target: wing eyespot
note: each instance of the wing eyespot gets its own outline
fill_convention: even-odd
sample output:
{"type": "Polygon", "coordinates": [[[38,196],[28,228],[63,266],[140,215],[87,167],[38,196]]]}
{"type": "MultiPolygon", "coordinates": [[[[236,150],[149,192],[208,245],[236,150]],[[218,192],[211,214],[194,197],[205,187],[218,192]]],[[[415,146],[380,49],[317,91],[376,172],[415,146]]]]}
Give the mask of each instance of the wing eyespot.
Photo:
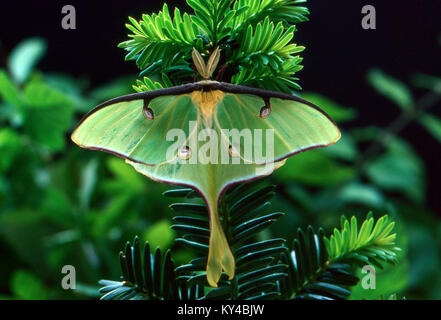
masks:
{"type": "Polygon", "coordinates": [[[152,109],[148,107],[149,103],[149,101],[148,100],[144,100],[143,115],[144,115],[146,119],[150,120],[154,120],[154,113],[152,109]]]}
{"type": "Polygon", "coordinates": [[[232,158],[236,158],[240,156],[240,154],[237,150],[233,145],[230,145],[229,148],[229,154],[232,158]]]}
{"type": "Polygon", "coordinates": [[[259,115],[261,119],[266,119],[270,116],[271,112],[271,108],[269,100],[265,100],[265,105],[261,108],[260,113],[259,115]]]}
{"type": "Polygon", "coordinates": [[[191,151],[190,147],[186,146],[184,146],[178,150],[178,157],[183,160],[188,160],[191,156],[191,151]]]}

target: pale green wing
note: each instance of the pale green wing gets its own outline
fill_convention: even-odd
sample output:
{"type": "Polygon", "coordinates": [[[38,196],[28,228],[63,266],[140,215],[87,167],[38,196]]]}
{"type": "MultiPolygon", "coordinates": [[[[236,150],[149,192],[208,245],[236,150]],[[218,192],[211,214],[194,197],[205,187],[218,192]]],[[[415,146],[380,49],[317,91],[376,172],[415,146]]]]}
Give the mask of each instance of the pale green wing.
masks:
{"type": "MultiPolygon", "coordinates": [[[[290,96],[285,99],[280,97],[262,96],[250,94],[227,93],[217,108],[216,123],[221,129],[237,129],[241,134],[240,145],[235,147],[243,159],[250,162],[257,163],[277,162],[297,153],[314,148],[328,146],[339,140],[340,132],[334,122],[319,108],[306,101],[290,96]],[[253,141],[246,144],[247,132],[251,133],[253,141]],[[253,150],[248,150],[251,145],[253,150]]],[[[229,138],[230,143],[234,145],[233,140],[229,138]]]]}
{"type": "MultiPolygon", "coordinates": [[[[262,90],[209,81],[124,97],[106,103],[92,111],[80,124],[71,138],[82,147],[110,152],[122,157],[138,171],[154,180],[171,184],[189,186],[199,191],[206,201],[210,214],[210,233],[207,275],[209,285],[216,286],[223,270],[232,278],[235,272],[235,262],[219,220],[218,211],[218,202],[221,195],[229,186],[271,174],[277,168],[284,164],[284,159],[296,153],[309,149],[330,145],[339,139],[340,133],[335,125],[324,112],[306,101],[290,96],[262,90]],[[250,131],[253,146],[264,143],[260,155],[235,154],[233,142],[224,130],[250,131]],[[199,139],[199,135],[205,128],[212,131],[217,140],[213,148],[217,156],[206,163],[207,139],[199,139]],[[274,135],[274,152],[268,159],[266,137],[266,131],[272,131],[274,135]],[[173,129],[177,129],[187,137],[183,140],[172,134],[168,140],[166,135],[173,129]],[[147,106],[151,112],[147,117],[143,114],[147,106]],[[264,107],[270,107],[270,112],[264,112],[264,107]],[[193,128],[189,123],[193,121],[197,122],[193,128]],[[169,157],[169,150],[174,157],[169,157]]],[[[243,142],[238,147],[242,152],[243,142]]]]}
{"type": "Polygon", "coordinates": [[[190,133],[189,122],[197,120],[197,110],[188,95],[178,95],[176,96],[164,96],[156,97],[151,100],[145,99],[110,102],[98,107],[84,118],[72,135],[72,140],[81,147],[109,152],[130,160],[148,165],[155,165],[167,161],[167,150],[173,143],[172,139],[167,140],[167,133],[176,128],[181,129],[188,137],[190,133]],[[144,110],[145,106],[149,108],[147,117],[144,110]]]}

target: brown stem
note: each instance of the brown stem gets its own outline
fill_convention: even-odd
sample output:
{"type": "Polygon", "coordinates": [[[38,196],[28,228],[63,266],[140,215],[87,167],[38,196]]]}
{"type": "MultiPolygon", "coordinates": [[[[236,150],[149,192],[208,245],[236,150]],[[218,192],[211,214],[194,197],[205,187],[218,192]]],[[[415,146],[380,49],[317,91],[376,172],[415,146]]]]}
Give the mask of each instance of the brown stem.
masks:
{"type": "Polygon", "coordinates": [[[229,66],[229,64],[224,64],[220,69],[216,78],[216,81],[222,81],[223,78],[225,73],[229,66]]]}
{"type": "Polygon", "coordinates": [[[372,159],[381,152],[382,148],[404,129],[411,123],[418,119],[427,109],[436,104],[441,100],[441,96],[436,93],[429,93],[424,96],[417,104],[413,110],[406,112],[404,112],[389,125],[387,129],[382,132],[368,147],[355,166],[358,172],[362,172],[371,159],[372,159]]]}

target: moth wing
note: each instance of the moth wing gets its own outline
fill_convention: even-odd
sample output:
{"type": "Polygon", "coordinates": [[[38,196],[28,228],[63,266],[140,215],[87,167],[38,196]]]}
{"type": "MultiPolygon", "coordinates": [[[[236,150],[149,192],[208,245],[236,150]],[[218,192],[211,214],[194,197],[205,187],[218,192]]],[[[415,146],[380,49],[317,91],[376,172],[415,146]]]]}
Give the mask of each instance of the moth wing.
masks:
{"type": "Polygon", "coordinates": [[[336,125],[325,112],[313,104],[299,98],[285,99],[278,97],[263,97],[251,94],[226,93],[217,109],[216,120],[216,125],[224,131],[224,137],[245,161],[258,164],[276,162],[283,160],[297,153],[311,149],[328,146],[338,141],[341,135],[336,125]],[[239,139],[232,139],[236,135],[239,134],[239,139]]]}
{"type": "Polygon", "coordinates": [[[174,129],[181,130],[185,137],[189,137],[190,131],[189,122],[197,120],[197,110],[189,96],[184,94],[182,95],[174,95],[160,96],[149,100],[132,97],[127,100],[123,97],[112,100],[92,110],[80,123],[72,134],[72,139],[75,143],[84,148],[103,151],[111,153],[136,163],[148,165],[156,165],[170,160],[167,152],[177,141],[175,136],[166,136],[174,129]],[[147,116],[145,112],[146,100],[148,104],[147,116]]]}

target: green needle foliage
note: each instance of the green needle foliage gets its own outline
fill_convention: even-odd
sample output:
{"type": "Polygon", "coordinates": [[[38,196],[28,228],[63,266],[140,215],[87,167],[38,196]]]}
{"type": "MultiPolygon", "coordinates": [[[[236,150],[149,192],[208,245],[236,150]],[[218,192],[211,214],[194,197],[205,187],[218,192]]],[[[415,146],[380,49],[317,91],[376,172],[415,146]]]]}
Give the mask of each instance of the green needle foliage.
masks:
{"type": "Polygon", "coordinates": [[[359,231],[357,217],[351,217],[351,223],[344,217],[342,217],[342,230],[334,229],[334,234],[327,238],[321,228],[317,234],[310,225],[305,233],[302,229],[298,229],[296,238],[293,242],[291,256],[285,256],[283,261],[289,265],[289,273],[287,278],[281,282],[281,292],[285,298],[322,300],[345,299],[351,294],[349,287],[356,285],[359,279],[354,274],[354,268],[370,265],[383,269],[383,263],[397,264],[397,251],[401,250],[395,246],[396,234],[391,234],[394,224],[387,215],[380,218],[376,223],[372,217],[368,217],[363,223],[359,231]]]}
{"type": "Polygon", "coordinates": [[[302,5],[306,0],[187,0],[187,4],[194,10],[194,14],[182,13],[176,8],[172,16],[166,3],[161,12],[152,15],[144,14],[139,22],[131,16],[126,27],[130,30],[129,39],[118,46],[127,51],[126,60],[134,60],[141,71],[142,80],[138,80],[134,89],[139,92],[193,82],[196,76],[192,62],[191,53],[194,47],[206,58],[218,47],[222,52],[219,68],[215,74],[217,80],[291,93],[293,89],[300,89],[295,75],[301,68],[302,59],[299,55],[305,48],[292,42],[296,28],[295,24],[307,20],[308,10],[302,5]],[[153,80],[148,77],[160,74],[160,79],[153,80]]]}
{"type": "Polygon", "coordinates": [[[181,300],[196,299],[200,298],[202,292],[202,287],[195,285],[190,288],[186,287],[185,283],[178,284],[176,280],[175,266],[171,258],[170,250],[163,255],[159,247],[153,254],[147,242],[142,253],[138,237],[136,237],[133,246],[128,242],[126,245],[124,252],[120,252],[120,261],[123,281],[122,282],[103,280],[99,283],[104,286],[100,289],[100,293],[104,294],[101,299],[104,300],[162,300],[166,299],[173,300],[181,300]]]}
{"type": "MultiPolygon", "coordinates": [[[[381,217],[374,226],[374,218],[368,218],[357,233],[357,218],[351,217],[351,224],[343,217],[343,231],[335,230],[329,241],[321,228],[317,234],[310,225],[305,231],[299,228],[291,247],[286,246],[286,239],[276,238],[265,240],[258,239],[260,232],[266,230],[285,214],[278,212],[268,213],[267,210],[275,193],[274,186],[259,186],[260,181],[235,187],[221,198],[221,215],[224,229],[236,260],[236,277],[230,281],[226,275],[221,276],[218,288],[213,289],[208,286],[205,269],[208,255],[209,227],[207,206],[199,203],[189,202],[174,203],[170,206],[176,214],[172,228],[181,234],[176,242],[194,251],[199,256],[186,264],[175,267],[169,250],[163,258],[158,248],[153,256],[147,243],[143,260],[137,237],[132,248],[128,242],[124,252],[120,253],[122,273],[122,281],[118,282],[105,280],[100,282],[104,286],[100,292],[105,294],[101,299],[172,299],[176,300],[199,299],[257,300],[274,299],[301,299],[324,300],[345,299],[351,295],[350,287],[354,286],[360,281],[355,274],[356,268],[370,264],[382,268],[382,263],[395,263],[398,248],[394,247],[395,234],[390,234],[395,224],[386,216],[381,217]]],[[[166,197],[185,198],[189,201],[200,196],[192,189],[173,189],[165,193],[166,197]]]]}
{"type": "Polygon", "coordinates": [[[340,264],[334,263],[328,260],[328,253],[324,244],[324,230],[320,229],[318,235],[310,225],[305,233],[300,227],[297,232],[297,236],[293,242],[290,254],[285,254],[282,261],[289,266],[289,270],[288,277],[280,282],[280,288],[282,295],[285,299],[300,299],[323,300],[343,299],[349,297],[350,291],[346,288],[358,284],[358,278],[353,275],[350,264],[340,264]]]}
{"type": "Polygon", "coordinates": [[[396,252],[401,250],[395,246],[396,234],[392,233],[395,223],[391,221],[387,215],[379,219],[376,223],[372,217],[368,218],[362,225],[358,232],[357,219],[353,216],[350,222],[344,217],[342,217],[342,230],[334,229],[334,233],[329,238],[325,238],[325,243],[331,259],[336,261],[343,262],[350,260],[356,262],[361,266],[368,264],[372,264],[382,269],[382,262],[393,263],[397,263],[396,252]]]}

